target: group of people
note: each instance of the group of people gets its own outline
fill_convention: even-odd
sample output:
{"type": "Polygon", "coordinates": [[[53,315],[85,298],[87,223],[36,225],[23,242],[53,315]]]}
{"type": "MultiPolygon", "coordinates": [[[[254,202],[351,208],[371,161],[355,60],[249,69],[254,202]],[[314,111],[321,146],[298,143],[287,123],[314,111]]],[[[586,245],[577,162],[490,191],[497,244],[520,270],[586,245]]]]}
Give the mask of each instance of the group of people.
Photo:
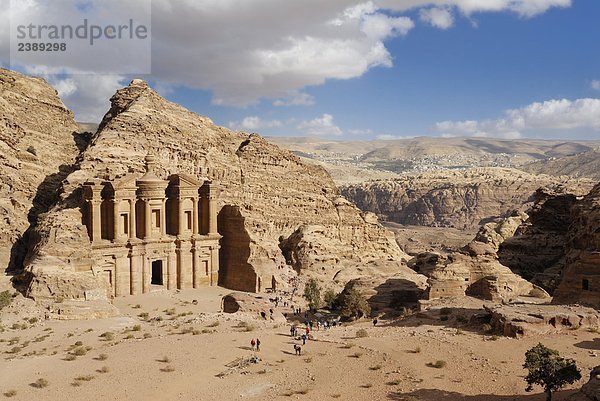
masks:
{"type": "Polygon", "coordinates": [[[252,351],[260,351],[260,348],[261,342],[259,338],[253,339],[255,338],[252,338],[250,343],[251,345],[252,351]]]}

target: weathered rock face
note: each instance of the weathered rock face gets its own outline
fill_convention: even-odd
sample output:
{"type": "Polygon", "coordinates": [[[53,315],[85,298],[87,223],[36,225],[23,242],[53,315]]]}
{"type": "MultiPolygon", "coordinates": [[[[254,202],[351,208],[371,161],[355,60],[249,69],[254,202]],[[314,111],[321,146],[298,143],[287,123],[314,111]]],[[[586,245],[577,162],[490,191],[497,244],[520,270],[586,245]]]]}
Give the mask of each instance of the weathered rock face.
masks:
{"type": "Polygon", "coordinates": [[[600,183],[581,201],[572,208],[571,223],[568,234],[567,250],[567,256],[561,282],[554,295],[553,303],[578,303],[598,307],[600,303],[600,281],[599,277],[600,263],[600,183]]]}
{"type": "Polygon", "coordinates": [[[250,295],[245,293],[233,292],[223,297],[222,302],[222,311],[226,313],[245,313],[255,318],[282,323],[286,322],[286,319],[280,311],[273,310],[273,306],[264,299],[260,297],[250,295]]]}
{"type": "Polygon", "coordinates": [[[433,253],[424,253],[411,260],[408,265],[418,272],[428,277],[429,288],[427,295],[427,299],[458,297],[466,295],[488,300],[507,302],[522,297],[531,297],[545,299],[549,299],[549,295],[544,290],[513,273],[509,268],[499,263],[494,248],[488,244],[473,241],[460,251],[446,256],[433,253]]]}
{"type": "MultiPolygon", "coordinates": [[[[498,258],[502,264],[510,267],[512,271],[552,292],[557,287],[560,280],[560,274],[564,267],[566,256],[565,246],[567,242],[572,207],[577,203],[577,197],[573,194],[558,194],[543,190],[538,190],[535,196],[535,204],[528,212],[530,218],[524,219],[511,236],[504,236],[498,247],[498,258]]],[[[504,221],[500,224],[506,225],[510,223],[504,221]]]]}
{"type": "Polygon", "coordinates": [[[343,187],[342,194],[357,205],[363,210],[375,213],[382,219],[407,225],[440,226],[462,228],[476,228],[489,219],[508,216],[514,210],[525,210],[531,206],[537,189],[546,186],[558,193],[570,192],[583,195],[594,185],[590,180],[576,181],[547,176],[535,176],[515,169],[495,168],[477,168],[465,170],[440,172],[406,176],[398,179],[381,180],[343,187]]]}
{"type": "Polygon", "coordinates": [[[600,326],[600,316],[595,309],[578,306],[530,305],[499,305],[492,307],[485,307],[491,314],[491,324],[495,331],[506,336],[515,337],[522,337],[547,334],[578,328],[587,328],[597,330],[600,326]]]}
{"type": "Polygon", "coordinates": [[[8,267],[19,268],[26,249],[25,240],[15,246],[29,227],[36,219],[38,214],[45,212],[55,199],[55,195],[61,181],[68,173],[78,153],[78,128],[71,113],[59,99],[55,90],[42,79],[24,76],[18,73],[0,68],[0,265],[3,270],[8,267]]]}
{"type": "Polygon", "coordinates": [[[403,307],[409,307],[414,305],[423,297],[426,292],[427,284],[427,279],[424,275],[415,273],[414,271],[404,265],[399,265],[391,267],[391,262],[386,268],[378,269],[379,274],[365,274],[361,277],[349,281],[345,286],[345,290],[355,289],[361,293],[367,300],[374,315],[378,315],[399,310],[403,307]],[[389,274],[381,274],[382,271],[389,271],[389,274]]]}
{"type": "MultiPolygon", "coordinates": [[[[162,98],[142,81],[134,80],[128,87],[120,90],[111,99],[112,105],[87,149],[82,154],[76,170],[66,178],[60,203],[55,206],[36,231],[37,242],[30,255],[29,272],[53,268],[59,271],[89,271],[93,263],[89,260],[90,242],[81,223],[79,188],[85,180],[93,177],[113,180],[127,173],[144,171],[144,159],[147,154],[155,155],[157,160],[156,173],[163,179],[173,173],[184,173],[209,178],[220,187],[218,230],[222,234],[220,284],[236,290],[254,291],[266,288],[286,262],[279,245],[282,238],[286,239],[303,224],[320,226],[336,251],[361,263],[373,259],[400,259],[402,255],[392,235],[374,220],[363,214],[353,205],[342,199],[332,180],[323,168],[302,163],[299,158],[269,143],[259,136],[235,132],[216,126],[210,121],[162,98]]],[[[37,289],[30,288],[30,296],[42,295],[37,289]]],[[[91,285],[86,291],[94,292],[102,286],[91,285]]],[[[297,269],[309,268],[301,259],[297,269]]],[[[84,297],[85,291],[71,297],[84,297]]]]}

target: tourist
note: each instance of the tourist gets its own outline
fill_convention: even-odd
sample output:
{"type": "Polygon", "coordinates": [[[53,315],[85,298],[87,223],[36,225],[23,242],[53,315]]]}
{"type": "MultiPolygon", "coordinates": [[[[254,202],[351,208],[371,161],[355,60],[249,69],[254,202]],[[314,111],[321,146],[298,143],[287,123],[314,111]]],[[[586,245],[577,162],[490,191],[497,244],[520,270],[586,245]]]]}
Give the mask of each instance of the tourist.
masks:
{"type": "Polygon", "coordinates": [[[300,346],[296,344],[294,344],[294,346],[295,354],[299,356],[301,355],[301,346],[300,346]]]}
{"type": "Polygon", "coordinates": [[[256,351],[260,351],[260,345],[261,343],[259,339],[257,337],[256,342],[256,351]]]}
{"type": "Polygon", "coordinates": [[[301,336],[302,342],[303,340],[303,345],[307,344],[306,343],[307,338],[308,338],[306,334],[304,334],[301,336]]]}
{"type": "Polygon", "coordinates": [[[252,339],[250,343],[251,343],[251,347],[252,351],[255,351],[256,342],[255,339],[252,339]]]}
{"type": "Polygon", "coordinates": [[[377,326],[378,320],[376,317],[373,321],[373,325],[375,328],[376,324],[377,326]]]}

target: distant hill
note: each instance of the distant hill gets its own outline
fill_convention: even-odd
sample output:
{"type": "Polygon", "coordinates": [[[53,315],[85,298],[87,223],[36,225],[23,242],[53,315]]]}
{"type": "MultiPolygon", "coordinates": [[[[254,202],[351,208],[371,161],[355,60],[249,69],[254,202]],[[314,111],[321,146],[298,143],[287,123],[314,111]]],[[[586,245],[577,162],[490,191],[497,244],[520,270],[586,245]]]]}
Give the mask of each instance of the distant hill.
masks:
{"type": "Polygon", "coordinates": [[[389,173],[397,174],[482,167],[529,168],[535,169],[536,163],[577,155],[587,155],[600,145],[600,141],[552,140],[521,139],[511,140],[485,138],[455,138],[421,137],[400,140],[344,141],[326,140],[318,138],[290,138],[272,137],[268,140],[292,151],[300,157],[314,160],[328,169],[339,185],[358,182],[363,175],[363,180],[392,178],[389,173]]]}
{"type": "Polygon", "coordinates": [[[566,175],[573,177],[587,177],[596,180],[600,180],[600,146],[598,148],[578,154],[545,160],[525,165],[521,167],[522,170],[536,174],[545,174],[557,176],[566,175]]]}

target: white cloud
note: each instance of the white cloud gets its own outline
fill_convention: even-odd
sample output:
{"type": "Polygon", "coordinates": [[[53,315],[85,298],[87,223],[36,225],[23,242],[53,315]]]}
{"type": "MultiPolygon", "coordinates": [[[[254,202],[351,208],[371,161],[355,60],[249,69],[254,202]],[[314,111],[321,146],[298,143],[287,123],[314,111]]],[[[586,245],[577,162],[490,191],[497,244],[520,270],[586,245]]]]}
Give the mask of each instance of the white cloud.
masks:
{"type": "Polygon", "coordinates": [[[297,128],[307,135],[312,136],[339,136],[343,135],[343,131],[339,127],[334,124],[333,120],[333,116],[329,114],[324,114],[320,117],[309,121],[304,121],[299,124],[297,128]]]}
{"type": "Polygon", "coordinates": [[[77,121],[84,122],[99,122],[103,116],[110,108],[110,99],[117,89],[121,88],[128,83],[127,79],[123,76],[119,75],[104,75],[76,74],[64,77],[60,70],[44,66],[36,66],[25,69],[28,74],[39,76],[47,80],[57,91],[62,101],[74,111],[77,121]]]}
{"type": "Polygon", "coordinates": [[[315,100],[313,96],[306,93],[297,91],[292,91],[286,98],[276,99],[273,103],[274,106],[309,106],[315,104],[315,100]]]}
{"type": "Polygon", "coordinates": [[[595,90],[600,90],[600,80],[593,80],[591,83],[591,88],[595,90]]]}
{"type": "Polygon", "coordinates": [[[377,134],[376,139],[381,140],[398,140],[414,138],[411,136],[394,135],[388,134],[381,134],[383,135],[378,135],[377,134]]]}
{"type": "Polygon", "coordinates": [[[254,131],[263,129],[267,129],[280,127],[284,124],[278,120],[263,120],[256,116],[250,116],[245,118],[241,121],[237,122],[229,122],[228,125],[231,129],[243,131],[254,131]]]}
{"type": "Polygon", "coordinates": [[[454,23],[454,19],[451,11],[448,8],[435,7],[428,9],[421,9],[419,13],[420,20],[429,24],[433,26],[444,30],[452,27],[454,23]]]}
{"type": "Polygon", "coordinates": [[[436,6],[457,7],[464,15],[469,15],[480,12],[494,12],[509,11],[517,14],[522,17],[529,18],[541,14],[554,7],[570,7],[573,0],[380,0],[376,3],[382,7],[391,9],[400,12],[412,9],[430,6],[436,6]]]}
{"type": "MultiPolygon", "coordinates": [[[[439,27],[451,26],[448,14],[456,10],[466,15],[481,12],[509,11],[524,17],[532,17],[554,7],[569,7],[572,0],[308,0],[296,1],[274,0],[177,0],[152,0],[152,75],[140,77],[150,79],[162,88],[181,86],[212,91],[214,104],[245,106],[266,98],[278,105],[301,105],[314,103],[314,99],[301,91],[308,86],[320,85],[329,79],[349,79],[359,77],[374,67],[391,67],[394,61],[385,44],[391,37],[407,35],[414,26],[414,21],[400,13],[426,8],[424,19],[439,27]]],[[[57,81],[70,96],[64,100],[77,114],[78,119],[100,114],[99,106],[86,97],[105,97],[104,90],[122,80],[120,74],[110,70],[111,63],[122,59],[117,54],[114,59],[94,57],[85,60],[91,74],[107,73],[106,79],[91,76],[75,78],[77,85],[71,87],[63,75],[57,81]],[[68,92],[74,88],[77,93],[85,87],[92,87],[100,78],[103,91],[84,94],[68,92]]],[[[41,14],[56,17],[60,12],[53,2],[45,0],[27,0],[27,4],[41,14]]],[[[116,21],[133,13],[149,0],[129,0],[112,16],[116,21]]],[[[0,55],[6,55],[8,47],[8,24],[0,24],[0,55]]],[[[73,66],[66,56],[61,68],[68,73],[73,66]]],[[[8,7],[0,7],[0,22],[6,21],[8,7]]],[[[86,0],[86,4],[102,8],[103,0],[86,0]]],[[[0,5],[6,5],[8,0],[0,0],[0,5]]]]}
{"type": "Polygon", "coordinates": [[[443,121],[436,124],[435,129],[445,135],[515,138],[520,138],[525,130],[563,130],[586,129],[600,132],[600,99],[586,98],[571,101],[567,99],[551,100],[543,102],[536,102],[518,109],[506,110],[503,118],[492,120],[443,121]]]}
{"type": "Polygon", "coordinates": [[[348,134],[356,136],[368,136],[373,135],[373,131],[370,129],[353,129],[347,131],[348,134]]]}

